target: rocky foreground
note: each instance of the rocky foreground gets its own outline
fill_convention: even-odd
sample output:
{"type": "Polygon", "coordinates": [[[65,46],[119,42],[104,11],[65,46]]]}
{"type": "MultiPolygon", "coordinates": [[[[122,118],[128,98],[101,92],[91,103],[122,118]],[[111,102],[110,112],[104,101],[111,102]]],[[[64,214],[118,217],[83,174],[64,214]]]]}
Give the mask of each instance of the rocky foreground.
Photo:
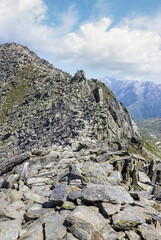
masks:
{"type": "Polygon", "coordinates": [[[56,240],[61,239],[72,240],[76,239],[85,240],[161,240],[161,186],[161,160],[149,159],[148,155],[140,156],[143,152],[140,135],[134,122],[127,110],[116,98],[110,90],[101,82],[95,79],[87,79],[83,71],[79,71],[73,76],[55,68],[46,61],[41,59],[26,47],[13,43],[0,45],[0,240],[56,240]]]}
{"type": "Polygon", "coordinates": [[[106,148],[98,145],[96,141],[90,141],[84,138],[84,142],[73,142],[69,147],[55,146],[47,149],[37,150],[14,157],[0,167],[0,240],[53,240],[67,239],[72,240],[76,239],[85,240],[123,240],[127,239],[132,240],[152,240],[161,239],[161,203],[160,183],[161,163],[159,162],[149,161],[138,155],[132,154],[122,151],[111,152],[106,148]]]}

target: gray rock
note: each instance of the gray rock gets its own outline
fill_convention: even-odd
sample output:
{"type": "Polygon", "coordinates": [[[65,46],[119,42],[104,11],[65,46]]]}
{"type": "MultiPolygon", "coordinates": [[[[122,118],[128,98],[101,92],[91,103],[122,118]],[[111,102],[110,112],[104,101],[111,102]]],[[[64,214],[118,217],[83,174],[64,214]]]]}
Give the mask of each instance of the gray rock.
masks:
{"type": "Polygon", "coordinates": [[[1,222],[0,225],[0,240],[17,240],[19,235],[19,231],[21,231],[21,222],[20,222],[16,220],[11,220],[13,221],[9,221],[1,222]]]}
{"type": "Polygon", "coordinates": [[[99,163],[91,162],[86,162],[82,167],[82,174],[84,177],[87,183],[105,184],[105,183],[109,182],[109,176],[113,170],[113,166],[108,162],[100,164],[99,163]]]}
{"type": "Polygon", "coordinates": [[[30,204],[28,208],[29,211],[34,211],[42,209],[42,205],[37,203],[33,203],[35,204],[30,204]]]}
{"type": "Polygon", "coordinates": [[[140,236],[134,231],[130,230],[131,231],[127,231],[125,232],[129,240],[140,240],[140,236]]]}
{"type": "Polygon", "coordinates": [[[27,209],[29,210],[25,213],[24,217],[25,221],[35,220],[39,218],[48,213],[50,213],[50,210],[45,208],[42,208],[38,210],[33,210],[27,209]]]}
{"type": "Polygon", "coordinates": [[[51,189],[50,191],[51,186],[49,185],[45,185],[43,186],[32,186],[31,190],[40,195],[44,196],[45,197],[49,197],[51,195],[52,191],[51,189]]]}
{"type": "Polygon", "coordinates": [[[144,225],[139,226],[138,230],[141,235],[143,239],[148,240],[157,240],[161,239],[161,232],[156,229],[151,225],[146,224],[142,224],[144,225]]]}
{"type": "Polygon", "coordinates": [[[54,214],[50,216],[45,219],[44,227],[44,231],[46,236],[46,239],[50,239],[63,238],[65,236],[66,232],[66,226],[65,228],[64,223],[65,217],[61,215],[57,214],[54,214]]]}
{"type": "Polygon", "coordinates": [[[117,232],[107,223],[106,224],[103,229],[101,229],[100,233],[101,233],[105,240],[118,240],[117,232]]]}
{"type": "Polygon", "coordinates": [[[63,184],[58,183],[54,185],[54,188],[50,197],[50,201],[52,201],[56,204],[60,204],[64,202],[65,201],[66,201],[68,194],[68,192],[71,187],[72,186],[68,186],[63,184]]]}
{"type": "Polygon", "coordinates": [[[92,225],[90,223],[83,221],[79,221],[77,222],[70,227],[70,232],[76,237],[81,240],[91,240],[91,237],[94,230],[92,225]]]}
{"type": "Polygon", "coordinates": [[[144,172],[140,171],[139,172],[139,180],[140,182],[149,184],[150,183],[151,185],[151,180],[150,179],[144,172]]]}
{"type": "Polygon", "coordinates": [[[73,201],[79,198],[81,198],[82,195],[81,190],[82,189],[79,189],[75,188],[75,190],[73,188],[68,195],[67,199],[73,201]],[[77,189],[77,192],[76,190],[77,189]]]}
{"type": "Polygon", "coordinates": [[[29,168],[29,162],[25,162],[23,168],[23,169],[20,176],[20,180],[25,180],[28,174],[29,168]]]}
{"type": "Polygon", "coordinates": [[[77,206],[71,213],[67,218],[67,221],[71,223],[72,225],[79,221],[87,222],[88,223],[92,225],[95,231],[100,231],[107,223],[106,219],[99,213],[99,209],[96,207],[89,206],[91,207],[83,206],[77,206]]]}
{"type": "Polygon", "coordinates": [[[62,216],[58,214],[55,214],[55,212],[51,210],[50,213],[43,216],[36,220],[24,229],[26,232],[21,236],[20,240],[37,240],[51,239],[56,239],[60,237],[61,239],[66,233],[66,227],[63,225],[64,221],[65,218],[62,216]]]}
{"type": "Polygon", "coordinates": [[[97,157],[97,159],[96,159],[98,163],[105,162],[109,160],[109,154],[105,153],[97,157]]]}
{"type": "Polygon", "coordinates": [[[64,237],[63,239],[66,240],[77,240],[79,238],[75,238],[71,233],[67,233],[64,237]]]}
{"type": "Polygon", "coordinates": [[[132,197],[130,195],[123,187],[119,186],[110,186],[98,184],[89,185],[82,190],[82,199],[85,201],[91,202],[95,202],[99,201],[108,202],[116,204],[116,203],[121,204],[132,204],[134,201],[132,197]]]}
{"type": "Polygon", "coordinates": [[[153,186],[148,184],[143,183],[139,181],[137,183],[139,187],[140,187],[144,190],[150,193],[151,195],[153,191],[153,186]]]}
{"type": "Polygon", "coordinates": [[[81,174],[81,171],[76,163],[74,166],[74,164],[70,164],[69,167],[69,182],[73,179],[79,179],[83,181],[83,178],[81,174]]]}
{"type": "Polygon", "coordinates": [[[146,222],[147,220],[151,220],[151,219],[150,215],[149,217],[146,210],[142,208],[138,207],[133,207],[127,206],[124,211],[121,211],[113,216],[112,215],[113,224],[113,228],[117,230],[129,230],[142,224],[146,222]]]}
{"type": "Polygon", "coordinates": [[[121,207],[121,205],[108,203],[104,202],[102,203],[101,204],[101,212],[106,216],[110,216],[115,214],[119,212],[121,207]]]}
{"type": "Polygon", "coordinates": [[[42,186],[44,184],[52,184],[52,180],[50,178],[44,177],[31,177],[33,178],[28,178],[26,182],[27,185],[36,185],[37,183],[41,184],[42,182],[42,186]]]}
{"type": "Polygon", "coordinates": [[[33,201],[33,202],[43,204],[45,201],[46,203],[46,198],[31,191],[27,191],[25,192],[24,193],[24,197],[25,199],[33,201]]]}

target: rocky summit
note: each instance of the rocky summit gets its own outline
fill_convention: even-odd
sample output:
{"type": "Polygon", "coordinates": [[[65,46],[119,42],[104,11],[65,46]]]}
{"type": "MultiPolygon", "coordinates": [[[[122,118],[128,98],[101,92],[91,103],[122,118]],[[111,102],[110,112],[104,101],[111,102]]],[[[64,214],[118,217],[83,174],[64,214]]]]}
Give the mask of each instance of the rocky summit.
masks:
{"type": "Polygon", "coordinates": [[[124,106],[121,105],[111,91],[101,82],[94,79],[87,80],[84,71],[78,71],[73,77],[66,73],[55,68],[46,61],[39,58],[27,48],[14,43],[9,44],[0,45],[0,114],[0,147],[1,159],[6,156],[11,157],[16,154],[19,154],[26,151],[30,151],[35,148],[49,147],[54,144],[61,145],[71,145],[72,141],[76,139],[91,139],[106,143],[106,145],[114,149],[126,149],[130,143],[140,143],[140,137],[133,121],[124,106]]]}
{"type": "Polygon", "coordinates": [[[145,154],[142,148],[141,139],[136,126],[125,107],[120,103],[109,89],[101,82],[95,79],[87,79],[84,72],[80,70],[73,76],[55,68],[45,60],[41,59],[26,47],[13,43],[0,45],[0,130],[0,240],[86,240],[161,240],[161,160],[145,154]]]}

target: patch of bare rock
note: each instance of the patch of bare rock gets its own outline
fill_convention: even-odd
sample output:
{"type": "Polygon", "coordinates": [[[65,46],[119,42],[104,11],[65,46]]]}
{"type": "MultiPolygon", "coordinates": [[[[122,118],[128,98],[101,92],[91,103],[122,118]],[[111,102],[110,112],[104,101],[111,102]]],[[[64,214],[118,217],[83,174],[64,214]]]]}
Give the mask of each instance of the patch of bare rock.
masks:
{"type": "Polygon", "coordinates": [[[83,240],[157,240],[161,239],[161,210],[160,163],[153,160],[150,162],[138,155],[132,155],[127,152],[103,150],[95,141],[90,143],[85,140],[86,144],[79,142],[65,147],[53,145],[50,149],[36,150],[32,152],[23,154],[7,160],[0,168],[0,240],[74,240],[78,239],[83,240]]]}

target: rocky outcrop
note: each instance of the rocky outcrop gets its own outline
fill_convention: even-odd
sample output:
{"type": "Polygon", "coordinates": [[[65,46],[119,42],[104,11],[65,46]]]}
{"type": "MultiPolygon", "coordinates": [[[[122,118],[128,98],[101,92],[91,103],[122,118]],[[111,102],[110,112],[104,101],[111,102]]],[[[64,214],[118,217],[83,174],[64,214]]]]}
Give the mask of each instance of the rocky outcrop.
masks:
{"type": "Polygon", "coordinates": [[[26,151],[30,151],[35,148],[49,147],[55,144],[71,145],[71,140],[74,139],[78,140],[86,138],[93,139],[97,139],[100,143],[104,142],[109,147],[116,150],[127,149],[130,144],[136,144],[140,145],[140,137],[133,121],[126,109],[117,100],[113,94],[102,82],[92,79],[88,80],[83,71],[78,71],[74,77],[55,68],[45,60],[42,60],[38,57],[26,47],[13,43],[0,45],[0,58],[1,62],[0,67],[0,96],[0,147],[1,159],[7,156],[11,157],[26,151]]]}
{"type": "MultiPolygon", "coordinates": [[[[24,157],[24,154],[19,156],[15,156],[14,160],[19,159],[23,159],[23,161],[19,161],[19,165],[15,165],[5,171],[1,171],[0,182],[0,239],[7,240],[24,240],[28,239],[37,240],[52,239],[85,240],[83,239],[92,240],[150,240],[161,239],[161,204],[159,179],[160,167],[160,162],[156,162],[152,167],[150,162],[139,155],[121,151],[116,151],[102,150],[96,140],[85,145],[81,142],[74,140],[74,145],[65,147],[53,145],[50,149],[35,150],[24,157]],[[135,175],[135,182],[133,179],[135,175]]],[[[6,166],[13,162],[13,159],[6,161],[6,166]]]]}

